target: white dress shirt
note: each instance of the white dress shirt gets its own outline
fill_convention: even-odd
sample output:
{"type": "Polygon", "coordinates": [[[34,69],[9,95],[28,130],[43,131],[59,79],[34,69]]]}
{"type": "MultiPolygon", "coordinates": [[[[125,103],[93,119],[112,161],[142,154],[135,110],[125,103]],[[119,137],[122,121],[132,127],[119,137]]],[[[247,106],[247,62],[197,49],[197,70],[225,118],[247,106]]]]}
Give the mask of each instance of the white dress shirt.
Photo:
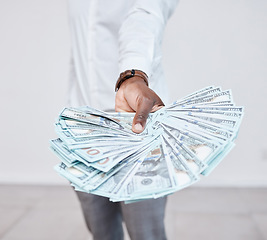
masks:
{"type": "Polygon", "coordinates": [[[147,74],[149,78],[149,87],[155,91],[166,104],[167,98],[167,90],[164,81],[163,71],[161,61],[162,56],[161,47],[164,29],[168,20],[176,6],[178,0],[68,0],[69,4],[69,17],[71,46],[71,63],[69,83],[69,105],[74,106],[87,105],[102,110],[114,110],[115,104],[115,94],[114,90],[116,82],[120,73],[126,70],[135,69],[141,70],[147,74]]]}

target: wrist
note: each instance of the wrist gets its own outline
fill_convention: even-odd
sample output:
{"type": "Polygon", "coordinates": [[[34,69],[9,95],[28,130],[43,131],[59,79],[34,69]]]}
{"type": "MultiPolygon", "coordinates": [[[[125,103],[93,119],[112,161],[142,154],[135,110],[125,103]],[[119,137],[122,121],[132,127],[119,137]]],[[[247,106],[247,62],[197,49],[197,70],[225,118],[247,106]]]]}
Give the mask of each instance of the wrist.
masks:
{"type": "Polygon", "coordinates": [[[133,77],[128,79],[121,84],[119,89],[122,90],[120,89],[125,89],[126,87],[128,88],[130,87],[132,89],[137,87],[144,88],[142,89],[147,88],[148,88],[147,84],[146,83],[141,77],[135,76],[133,77]]]}
{"type": "Polygon", "coordinates": [[[148,76],[144,72],[140,70],[133,69],[131,70],[126,70],[126,71],[121,73],[116,83],[115,87],[115,91],[117,92],[123,83],[126,81],[128,82],[131,78],[131,82],[134,81],[136,81],[142,79],[142,80],[148,87],[148,76]]]}

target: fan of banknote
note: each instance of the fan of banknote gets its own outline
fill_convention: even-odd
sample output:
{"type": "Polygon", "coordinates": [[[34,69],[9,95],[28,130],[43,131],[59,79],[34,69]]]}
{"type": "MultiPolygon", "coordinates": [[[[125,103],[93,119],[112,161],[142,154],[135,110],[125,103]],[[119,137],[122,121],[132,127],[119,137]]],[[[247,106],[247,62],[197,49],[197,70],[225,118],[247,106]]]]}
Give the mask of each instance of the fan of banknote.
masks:
{"type": "Polygon", "coordinates": [[[55,124],[56,132],[59,138],[51,141],[51,148],[62,161],[54,167],[58,173],[70,181],[75,190],[107,197],[112,201],[123,201],[129,203],[145,199],[156,198],[170,194],[189,186],[198,181],[201,177],[209,174],[233,147],[243,115],[243,107],[235,106],[230,90],[222,91],[220,87],[211,86],[195,92],[149,115],[145,129],[140,135],[131,131],[134,113],[108,113],[86,106],[75,108],[65,108],[60,114],[55,124]]]}

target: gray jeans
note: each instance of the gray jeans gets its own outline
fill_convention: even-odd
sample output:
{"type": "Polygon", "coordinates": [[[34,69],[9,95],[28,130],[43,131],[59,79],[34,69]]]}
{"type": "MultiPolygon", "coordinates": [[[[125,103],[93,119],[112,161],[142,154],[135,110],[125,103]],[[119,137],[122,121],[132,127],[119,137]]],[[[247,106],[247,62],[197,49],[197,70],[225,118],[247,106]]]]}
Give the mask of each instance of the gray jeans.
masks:
{"type": "Polygon", "coordinates": [[[121,202],[116,203],[110,202],[108,198],[98,196],[91,194],[80,192],[76,192],[80,201],[86,223],[88,228],[93,235],[95,240],[123,240],[122,220],[125,222],[131,240],[166,240],[164,224],[164,217],[166,202],[166,197],[157,199],[147,200],[129,204],[125,204],[121,202]]]}

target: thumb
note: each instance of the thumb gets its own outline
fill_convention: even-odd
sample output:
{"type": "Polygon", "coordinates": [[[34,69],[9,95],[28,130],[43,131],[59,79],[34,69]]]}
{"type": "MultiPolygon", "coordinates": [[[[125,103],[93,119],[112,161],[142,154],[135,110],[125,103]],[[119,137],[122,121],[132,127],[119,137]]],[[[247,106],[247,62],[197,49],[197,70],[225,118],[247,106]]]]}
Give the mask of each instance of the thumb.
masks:
{"type": "Polygon", "coordinates": [[[140,100],[137,106],[135,117],[134,116],[132,127],[132,131],[136,133],[140,133],[144,130],[148,116],[153,107],[153,101],[149,100],[142,100],[141,102],[140,100]]]}

